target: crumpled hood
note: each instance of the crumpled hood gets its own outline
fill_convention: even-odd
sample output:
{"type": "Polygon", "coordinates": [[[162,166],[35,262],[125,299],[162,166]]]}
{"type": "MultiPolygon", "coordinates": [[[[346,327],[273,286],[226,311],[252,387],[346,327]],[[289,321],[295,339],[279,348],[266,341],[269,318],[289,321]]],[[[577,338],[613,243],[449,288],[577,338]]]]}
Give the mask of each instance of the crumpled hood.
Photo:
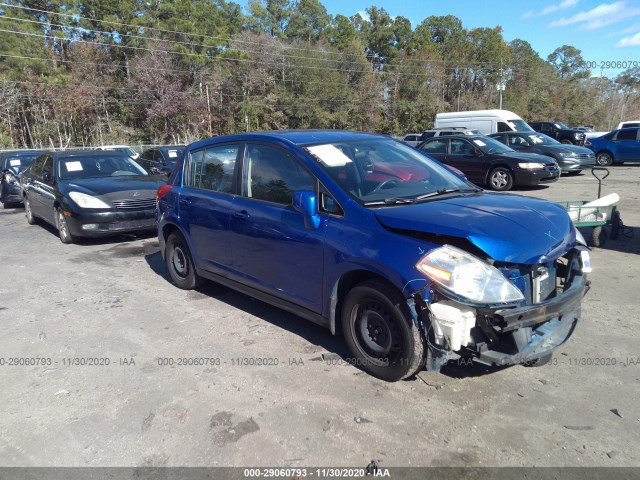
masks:
{"type": "Polygon", "coordinates": [[[381,224],[390,228],[465,238],[497,261],[527,264],[544,263],[557,259],[570,249],[575,244],[575,232],[570,218],[562,207],[549,201],[516,195],[481,192],[476,194],[394,207],[380,208],[374,212],[381,224]]]}

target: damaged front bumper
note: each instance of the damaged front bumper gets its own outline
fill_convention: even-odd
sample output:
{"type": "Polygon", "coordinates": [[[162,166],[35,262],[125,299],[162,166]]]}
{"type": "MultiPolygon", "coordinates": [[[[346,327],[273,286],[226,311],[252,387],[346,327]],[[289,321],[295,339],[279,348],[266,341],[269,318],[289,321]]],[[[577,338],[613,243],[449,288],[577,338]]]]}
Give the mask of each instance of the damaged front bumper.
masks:
{"type": "Polygon", "coordinates": [[[426,366],[428,370],[439,370],[447,361],[462,358],[470,359],[483,364],[501,366],[533,363],[551,354],[553,350],[562,344],[571,336],[580,317],[582,299],[590,287],[586,274],[579,273],[573,278],[570,286],[554,297],[540,303],[513,308],[473,308],[448,299],[427,305],[418,311],[419,324],[423,327],[428,349],[426,366]]]}

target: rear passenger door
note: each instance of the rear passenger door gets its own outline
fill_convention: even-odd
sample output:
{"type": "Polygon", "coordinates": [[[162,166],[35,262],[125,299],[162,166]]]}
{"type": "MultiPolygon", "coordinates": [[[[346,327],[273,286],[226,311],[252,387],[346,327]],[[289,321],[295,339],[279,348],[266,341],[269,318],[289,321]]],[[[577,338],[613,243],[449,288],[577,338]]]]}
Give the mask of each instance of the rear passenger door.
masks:
{"type": "Polygon", "coordinates": [[[322,311],[322,297],[325,221],[316,229],[305,229],[304,216],[292,208],[292,193],[297,190],[316,190],[316,180],[292,154],[276,146],[259,143],[248,143],[245,152],[242,177],[242,195],[236,198],[232,206],[231,225],[234,260],[233,267],[241,282],[269,294],[296,304],[317,313],[322,311]]]}
{"type": "Polygon", "coordinates": [[[179,195],[178,206],[181,223],[188,232],[195,261],[199,267],[219,275],[228,276],[232,261],[232,252],[229,225],[230,213],[235,191],[235,176],[236,160],[239,154],[241,144],[237,143],[216,145],[192,151],[186,160],[184,171],[183,186],[179,195]]]}
{"type": "Polygon", "coordinates": [[[484,156],[475,152],[479,152],[472,143],[464,139],[456,138],[450,138],[449,152],[446,157],[446,163],[455,167],[464,172],[468,179],[475,183],[481,183],[485,181],[484,166],[484,156]]]}

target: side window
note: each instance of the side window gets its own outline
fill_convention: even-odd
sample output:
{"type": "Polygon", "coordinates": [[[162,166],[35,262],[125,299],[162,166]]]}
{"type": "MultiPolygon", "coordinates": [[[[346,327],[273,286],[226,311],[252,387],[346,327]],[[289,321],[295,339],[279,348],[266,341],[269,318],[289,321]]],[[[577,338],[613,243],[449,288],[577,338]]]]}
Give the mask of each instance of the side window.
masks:
{"type": "Polygon", "coordinates": [[[423,145],[421,150],[429,154],[446,154],[446,148],[447,140],[435,140],[430,142],[423,145]]]}
{"type": "Polygon", "coordinates": [[[497,131],[500,132],[506,132],[513,131],[506,122],[498,121],[497,124],[497,131]]]}
{"type": "Polygon", "coordinates": [[[617,133],[616,140],[636,140],[637,136],[637,130],[633,129],[625,129],[621,130],[617,133]]]}
{"type": "Polygon", "coordinates": [[[47,183],[52,183],[53,179],[53,160],[51,157],[47,157],[42,168],[42,177],[46,184],[47,183]]]}
{"type": "Polygon", "coordinates": [[[498,135],[490,137],[493,138],[498,141],[504,144],[506,144],[506,142],[508,142],[510,137],[506,137],[506,139],[504,135],[498,135]]]}
{"type": "Polygon", "coordinates": [[[322,187],[321,186],[320,195],[320,212],[326,213],[332,215],[336,215],[341,216],[345,214],[340,206],[335,200],[331,194],[322,187]]]}
{"type": "Polygon", "coordinates": [[[465,141],[460,139],[451,139],[451,154],[460,155],[469,155],[473,154],[474,148],[472,145],[465,141]]]}
{"type": "Polygon", "coordinates": [[[294,191],[302,189],[315,190],[315,180],[291,155],[279,149],[266,145],[254,145],[248,144],[247,149],[246,164],[244,184],[244,196],[286,205],[291,204],[294,191]]]}
{"type": "Polygon", "coordinates": [[[188,162],[188,166],[185,170],[184,184],[191,187],[226,193],[232,193],[233,189],[233,176],[239,145],[220,145],[196,151],[190,153],[190,157],[188,162]]]}
{"type": "Polygon", "coordinates": [[[34,162],[32,169],[32,172],[34,176],[41,176],[42,172],[42,168],[46,159],[46,155],[41,155],[41,156],[37,158],[34,162]]]}
{"type": "Polygon", "coordinates": [[[526,146],[526,142],[522,137],[515,135],[509,137],[509,146],[526,146]]]}

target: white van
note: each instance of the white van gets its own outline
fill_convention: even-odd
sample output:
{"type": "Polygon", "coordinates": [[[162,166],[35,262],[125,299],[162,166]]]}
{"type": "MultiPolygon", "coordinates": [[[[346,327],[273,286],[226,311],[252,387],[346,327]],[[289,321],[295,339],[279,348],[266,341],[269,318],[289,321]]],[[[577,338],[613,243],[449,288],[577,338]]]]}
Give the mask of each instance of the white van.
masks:
{"type": "Polygon", "coordinates": [[[627,128],[640,127],[640,120],[631,120],[633,121],[628,121],[620,122],[617,127],[617,129],[627,128]]]}
{"type": "Polygon", "coordinates": [[[463,127],[469,129],[476,129],[486,135],[488,134],[506,131],[534,131],[520,116],[508,110],[493,109],[491,110],[484,110],[441,113],[436,114],[435,121],[435,128],[442,128],[463,127]]]}

